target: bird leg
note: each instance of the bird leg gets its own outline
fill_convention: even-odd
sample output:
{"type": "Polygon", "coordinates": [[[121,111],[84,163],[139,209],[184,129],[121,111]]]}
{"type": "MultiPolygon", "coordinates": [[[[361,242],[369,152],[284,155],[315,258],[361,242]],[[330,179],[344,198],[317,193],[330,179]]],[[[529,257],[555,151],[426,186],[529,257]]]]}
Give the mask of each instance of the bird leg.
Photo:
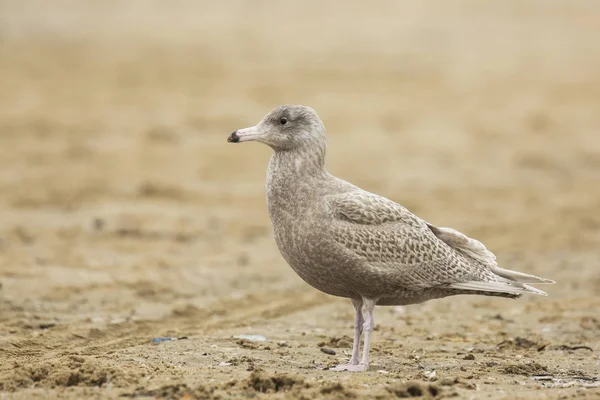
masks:
{"type": "Polygon", "coordinates": [[[364,322],[362,312],[362,299],[358,300],[352,298],[352,303],[355,309],[354,335],[352,351],[352,355],[349,364],[351,365],[355,365],[359,364],[360,341],[364,322]]]}
{"type": "Polygon", "coordinates": [[[335,371],[352,371],[356,372],[365,371],[368,369],[369,361],[370,339],[370,333],[372,332],[374,325],[373,309],[376,303],[372,300],[364,299],[358,300],[352,299],[352,302],[355,308],[356,314],[354,328],[354,337],[352,355],[349,364],[336,366],[330,370],[335,371]],[[359,363],[358,359],[360,351],[360,340],[363,329],[365,333],[365,339],[363,353],[363,357],[360,363],[359,363]],[[363,308],[367,316],[363,319],[363,308]]]}
{"type": "Polygon", "coordinates": [[[359,365],[365,366],[364,370],[368,370],[369,364],[369,360],[370,344],[371,334],[374,328],[374,313],[375,301],[370,299],[363,299],[363,308],[365,315],[364,319],[365,319],[363,327],[364,335],[363,355],[362,359],[359,365]]]}

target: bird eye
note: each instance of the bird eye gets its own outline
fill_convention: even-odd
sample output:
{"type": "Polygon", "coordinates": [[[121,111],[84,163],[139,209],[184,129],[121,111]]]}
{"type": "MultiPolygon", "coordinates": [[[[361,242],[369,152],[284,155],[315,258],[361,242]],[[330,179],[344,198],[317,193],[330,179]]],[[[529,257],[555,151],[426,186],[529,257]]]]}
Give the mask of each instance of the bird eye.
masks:
{"type": "Polygon", "coordinates": [[[282,117],[279,122],[280,122],[281,125],[286,125],[288,121],[287,118],[283,117],[282,117]]]}

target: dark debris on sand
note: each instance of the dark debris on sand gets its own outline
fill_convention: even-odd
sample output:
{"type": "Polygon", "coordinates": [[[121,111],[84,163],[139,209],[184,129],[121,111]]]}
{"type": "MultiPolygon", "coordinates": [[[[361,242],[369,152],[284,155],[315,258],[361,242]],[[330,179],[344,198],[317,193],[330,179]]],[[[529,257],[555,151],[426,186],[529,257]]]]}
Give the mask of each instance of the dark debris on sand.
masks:
{"type": "Polygon", "coordinates": [[[308,386],[301,377],[282,374],[277,374],[271,375],[260,369],[257,369],[251,373],[246,382],[246,387],[257,392],[266,393],[278,392],[283,391],[287,391],[295,387],[299,387],[308,388],[308,386]]]}
{"type": "Polygon", "coordinates": [[[505,374],[518,375],[527,375],[527,376],[548,374],[548,368],[536,362],[532,362],[525,364],[514,364],[508,365],[502,368],[501,372],[505,374]]]}
{"type": "Polygon", "coordinates": [[[387,391],[392,394],[399,398],[421,397],[430,398],[434,398],[440,394],[442,389],[436,384],[426,384],[414,381],[410,382],[392,384],[386,387],[387,391]]]}

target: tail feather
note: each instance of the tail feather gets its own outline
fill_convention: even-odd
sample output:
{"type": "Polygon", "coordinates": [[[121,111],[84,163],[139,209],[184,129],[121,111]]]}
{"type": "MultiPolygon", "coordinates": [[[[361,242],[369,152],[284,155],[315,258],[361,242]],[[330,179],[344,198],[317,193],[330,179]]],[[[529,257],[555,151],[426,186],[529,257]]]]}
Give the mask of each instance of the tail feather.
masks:
{"type": "Polygon", "coordinates": [[[447,286],[455,289],[493,293],[511,294],[517,296],[524,294],[534,294],[546,296],[548,295],[544,292],[527,284],[551,284],[556,283],[552,280],[528,274],[502,268],[497,265],[496,258],[494,254],[488,250],[482,243],[463,234],[451,228],[441,227],[436,227],[430,224],[427,224],[433,233],[441,240],[468,259],[474,260],[488,267],[490,271],[498,277],[498,280],[457,282],[447,286]]]}

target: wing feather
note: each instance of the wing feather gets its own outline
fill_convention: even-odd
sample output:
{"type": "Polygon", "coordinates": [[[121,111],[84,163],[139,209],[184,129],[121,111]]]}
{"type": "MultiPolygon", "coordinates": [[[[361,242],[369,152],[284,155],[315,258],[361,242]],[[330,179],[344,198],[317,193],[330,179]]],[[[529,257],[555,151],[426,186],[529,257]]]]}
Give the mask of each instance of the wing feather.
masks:
{"type": "Polygon", "coordinates": [[[337,238],[347,247],[366,259],[369,263],[387,268],[396,268],[403,274],[406,281],[417,287],[445,286],[456,289],[514,294],[531,293],[546,295],[541,291],[525,283],[555,283],[551,280],[519,272],[501,268],[497,265],[496,256],[481,243],[451,228],[437,227],[428,223],[414,215],[406,208],[388,199],[362,190],[329,196],[327,202],[333,214],[341,223],[351,225],[337,238]]]}

